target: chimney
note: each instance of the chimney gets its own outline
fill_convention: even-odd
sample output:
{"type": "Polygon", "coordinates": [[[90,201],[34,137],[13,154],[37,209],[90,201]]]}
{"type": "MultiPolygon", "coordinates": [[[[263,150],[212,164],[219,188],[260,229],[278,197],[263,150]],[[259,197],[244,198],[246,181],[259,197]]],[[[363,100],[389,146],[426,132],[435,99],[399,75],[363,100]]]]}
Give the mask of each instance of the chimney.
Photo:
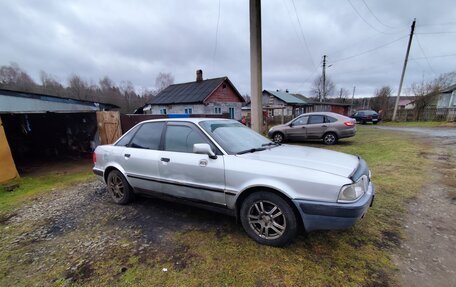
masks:
{"type": "Polygon", "coordinates": [[[200,82],[203,81],[203,71],[200,69],[199,68],[196,72],[196,82],[200,82]]]}

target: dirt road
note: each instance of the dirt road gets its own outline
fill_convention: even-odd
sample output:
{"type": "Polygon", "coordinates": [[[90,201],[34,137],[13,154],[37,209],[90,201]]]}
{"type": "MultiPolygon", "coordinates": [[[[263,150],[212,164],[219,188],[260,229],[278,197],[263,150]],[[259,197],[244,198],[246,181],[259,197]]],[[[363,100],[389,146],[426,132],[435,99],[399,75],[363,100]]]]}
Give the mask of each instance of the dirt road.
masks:
{"type": "Polygon", "coordinates": [[[409,133],[413,134],[412,140],[424,140],[429,143],[430,147],[429,151],[420,155],[433,161],[429,171],[427,183],[416,199],[410,202],[408,206],[408,213],[405,225],[405,238],[401,244],[401,251],[395,258],[395,262],[399,266],[401,280],[404,286],[456,286],[456,159],[456,128],[435,128],[431,129],[423,128],[405,128],[375,127],[377,128],[409,133]]]}

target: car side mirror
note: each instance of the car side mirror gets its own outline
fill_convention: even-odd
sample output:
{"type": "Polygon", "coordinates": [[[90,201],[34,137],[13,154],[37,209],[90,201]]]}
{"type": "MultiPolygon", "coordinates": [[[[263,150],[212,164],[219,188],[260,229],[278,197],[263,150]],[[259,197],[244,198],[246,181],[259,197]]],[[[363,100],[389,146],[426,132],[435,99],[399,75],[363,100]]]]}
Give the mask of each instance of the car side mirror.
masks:
{"type": "Polygon", "coordinates": [[[212,159],[217,159],[217,155],[214,153],[209,144],[205,143],[201,143],[197,144],[194,144],[193,147],[193,152],[197,154],[206,154],[212,159]]]}
{"type": "Polygon", "coordinates": [[[291,123],[290,122],[289,127],[293,127],[293,123],[291,123]]]}

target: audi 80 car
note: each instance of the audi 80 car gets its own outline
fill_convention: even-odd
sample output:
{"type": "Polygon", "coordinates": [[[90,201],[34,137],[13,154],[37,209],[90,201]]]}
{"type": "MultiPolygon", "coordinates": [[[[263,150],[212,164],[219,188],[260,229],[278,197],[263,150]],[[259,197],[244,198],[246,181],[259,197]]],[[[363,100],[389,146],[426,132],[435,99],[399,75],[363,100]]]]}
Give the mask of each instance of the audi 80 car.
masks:
{"type": "Polygon", "coordinates": [[[236,216],[249,236],[259,243],[274,246],[284,246],[296,236],[299,226],[304,226],[305,231],[343,229],[349,228],[365,215],[374,198],[374,187],[371,181],[371,174],[365,161],[357,156],[316,148],[279,144],[271,141],[234,120],[220,119],[188,118],[152,120],[139,123],[113,144],[98,146],[94,153],[94,173],[105,183],[113,201],[119,204],[128,204],[135,195],[151,195],[158,194],[179,199],[202,206],[213,207],[236,216]]]}

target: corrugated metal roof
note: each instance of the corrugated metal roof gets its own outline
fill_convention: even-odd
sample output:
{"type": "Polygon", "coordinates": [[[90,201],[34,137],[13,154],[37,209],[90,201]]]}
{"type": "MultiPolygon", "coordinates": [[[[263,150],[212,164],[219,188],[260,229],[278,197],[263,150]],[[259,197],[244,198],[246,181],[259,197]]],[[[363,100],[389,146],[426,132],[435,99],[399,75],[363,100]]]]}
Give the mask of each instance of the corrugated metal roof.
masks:
{"type": "Polygon", "coordinates": [[[191,103],[201,103],[220,85],[229,78],[225,77],[222,77],[218,78],[204,80],[200,82],[191,82],[179,84],[174,84],[169,86],[152,99],[152,100],[149,104],[157,105],[158,104],[166,105],[170,104],[191,103]]]}
{"type": "Polygon", "coordinates": [[[266,90],[264,91],[274,96],[288,104],[307,104],[308,102],[304,99],[305,97],[300,95],[296,95],[282,91],[276,91],[266,90]]]}
{"type": "Polygon", "coordinates": [[[0,113],[32,113],[55,112],[93,111],[108,109],[119,108],[118,106],[110,104],[65,98],[41,94],[17,91],[2,89],[0,89],[0,113]]]}

